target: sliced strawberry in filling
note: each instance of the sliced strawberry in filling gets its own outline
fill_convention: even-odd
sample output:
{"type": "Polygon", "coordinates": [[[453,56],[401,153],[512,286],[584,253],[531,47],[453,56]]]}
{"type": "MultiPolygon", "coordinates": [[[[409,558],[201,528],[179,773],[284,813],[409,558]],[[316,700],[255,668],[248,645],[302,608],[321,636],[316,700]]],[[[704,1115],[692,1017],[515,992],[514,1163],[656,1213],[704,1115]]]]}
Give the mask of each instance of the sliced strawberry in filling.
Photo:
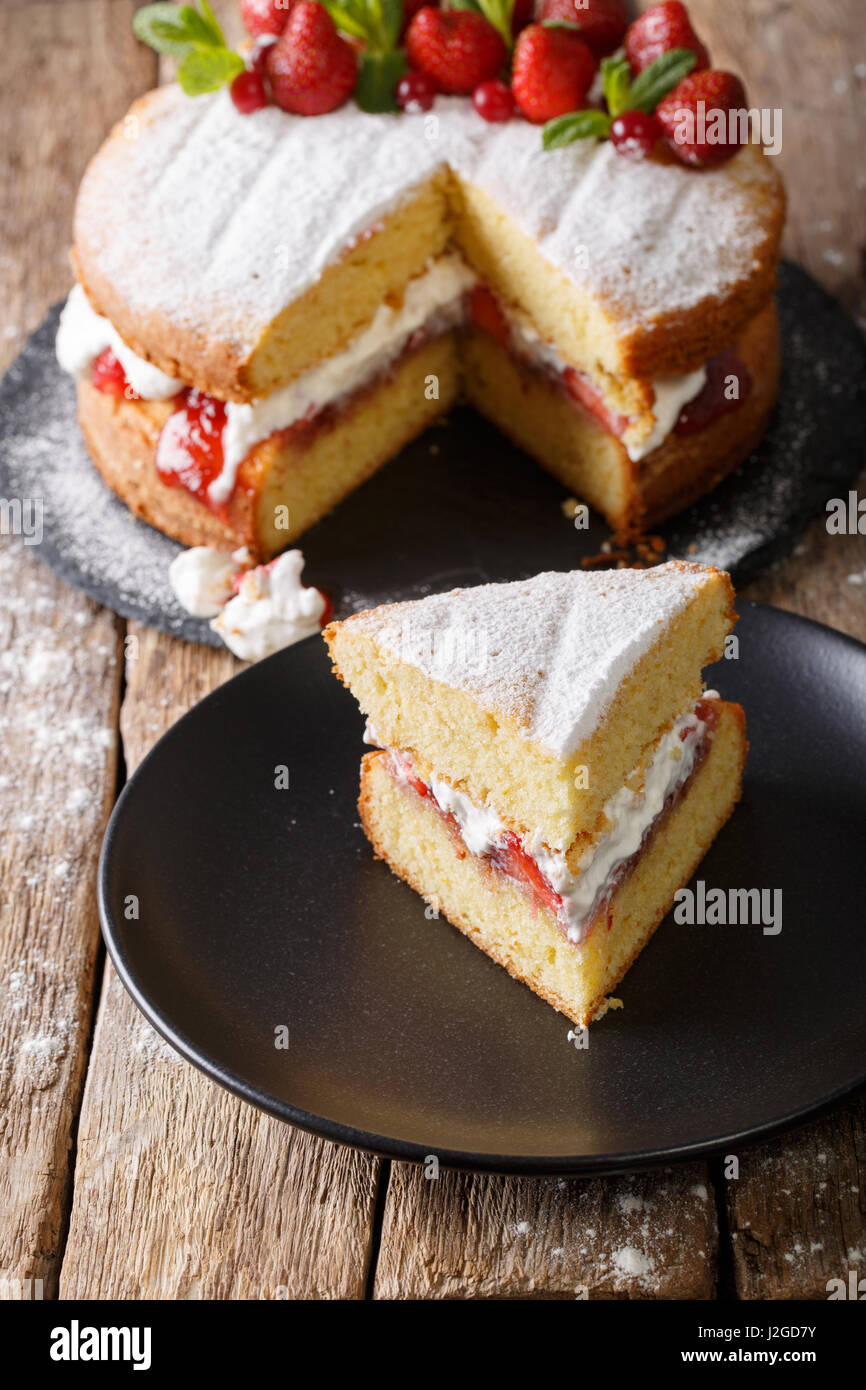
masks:
{"type": "Polygon", "coordinates": [[[555,915],[559,914],[563,906],[562,898],[553,888],[544,876],[536,863],[523,849],[517,836],[512,832],[506,831],[501,841],[484,856],[492,865],[516,880],[525,882],[530,888],[534,897],[541,900],[555,915]]]}
{"type": "Polygon", "coordinates": [[[473,324],[506,347],[511,345],[511,332],[506,318],[496,297],[485,286],[478,284],[467,292],[466,305],[468,316],[473,324]]]}
{"type": "Polygon", "coordinates": [[[563,382],[570,397],[601,425],[604,430],[615,437],[620,438],[629,424],[629,418],[611,410],[606,404],[601,393],[588,377],[571,367],[567,367],[563,373],[563,382]]]}
{"type": "Polygon", "coordinates": [[[140,400],[139,396],[130,385],[123,366],[111,348],[105,348],[93,362],[91,379],[93,387],[105,394],[130,400],[140,400]]]}
{"type": "Polygon", "coordinates": [[[224,460],[222,436],[226,418],[225,403],[193,387],[179,397],[180,406],[165,424],[158,443],[156,465],[160,477],[168,486],[181,486],[219,515],[225,511],[225,505],[214,505],[209,499],[208,488],[221,475],[224,460]]]}

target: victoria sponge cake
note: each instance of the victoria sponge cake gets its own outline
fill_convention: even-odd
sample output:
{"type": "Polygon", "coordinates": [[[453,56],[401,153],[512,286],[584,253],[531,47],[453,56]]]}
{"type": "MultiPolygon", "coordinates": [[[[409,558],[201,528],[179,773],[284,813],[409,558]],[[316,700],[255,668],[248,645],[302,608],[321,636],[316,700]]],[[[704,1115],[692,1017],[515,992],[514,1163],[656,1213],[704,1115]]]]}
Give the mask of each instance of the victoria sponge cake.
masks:
{"type": "Polygon", "coordinates": [[[378,748],[362,759],[360,809],[363,825],[377,855],[495,960],[571,1019],[584,1025],[605,1010],[608,996],[671,906],[676,890],[686,883],[738,800],[746,747],[743,710],[702,689],[701,667],[719,658],[735,619],[729,578],[713,568],[671,561],[654,569],[542,574],[524,581],[466,589],[361,613],[324,629],[336,673],[349,686],[368,719],[366,739],[378,748]]]}
{"type": "MultiPolygon", "coordinates": [[[[173,83],[137,100],[91,162],[77,198],[72,256],[77,282],[63,313],[58,340],[60,363],[76,377],[80,425],[101,475],[135,512],[186,545],[243,546],[255,560],[273,557],[459,399],[467,400],[625,536],[638,533],[689,503],[741,462],[762,436],[776,397],[780,354],[773,292],[785,206],[782,183],[760,144],[746,142],[696,171],[660,140],[651,158],[623,158],[612,136],[547,149],[517,78],[529,25],[513,47],[513,119],[482,118],[483,103],[433,90],[398,110],[364,111],[352,100],[310,117],[268,68],[273,101],[241,104],[234,87],[192,96],[173,83]]],[[[299,0],[273,50],[282,53],[311,0],[299,0]]]]}

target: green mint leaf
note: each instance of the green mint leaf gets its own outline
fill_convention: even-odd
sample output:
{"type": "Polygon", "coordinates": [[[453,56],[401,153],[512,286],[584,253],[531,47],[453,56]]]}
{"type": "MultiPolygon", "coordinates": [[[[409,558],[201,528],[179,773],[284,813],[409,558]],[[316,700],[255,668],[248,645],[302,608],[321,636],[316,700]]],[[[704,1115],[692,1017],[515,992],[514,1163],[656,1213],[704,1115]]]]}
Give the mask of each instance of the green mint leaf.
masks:
{"type": "Polygon", "coordinates": [[[607,57],[602,60],[601,69],[604,95],[611,118],[615,117],[628,108],[629,104],[631,80],[631,66],[626,58],[607,57]]]}
{"type": "Polygon", "coordinates": [[[505,44],[507,51],[513,46],[512,24],[512,18],[514,6],[514,0],[478,0],[478,7],[482,14],[499,34],[505,44]]]}
{"type": "Polygon", "coordinates": [[[382,49],[388,51],[396,48],[399,40],[404,18],[404,11],[403,0],[380,0],[381,10],[381,17],[379,23],[382,49]]]}
{"type": "Polygon", "coordinates": [[[177,77],[182,90],[190,97],[216,90],[230,82],[245,69],[245,63],[239,55],[225,48],[203,47],[190,49],[179,66],[177,77]]]}
{"type": "Polygon", "coordinates": [[[225,43],[220,27],[215,34],[208,18],[189,4],[185,4],[181,9],[181,23],[188,33],[190,46],[205,49],[224,49],[225,43]]]}
{"type": "Polygon", "coordinates": [[[588,109],[561,116],[547,122],[544,127],[542,143],[545,150],[553,150],[565,147],[580,139],[607,136],[610,126],[610,118],[605,112],[588,109]]]}
{"type": "Polygon", "coordinates": [[[192,44],[196,45],[218,47],[226,47],[222,31],[208,5],[206,11],[200,12],[192,5],[184,5],[181,9],[181,19],[185,25],[192,44]]]}
{"type": "Polygon", "coordinates": [[[478,0],[448,0],[447,4],[443,5],[443,8],[458,11],[468,11],[481,13],[481,6],[478,0]]]}
{"type": "Polygon", "coordinates": [[[338,29],[347,34],[367,41],[371,37],[369,20],[366,13],[366,6],[362,4],[352,3],[352,0],[321,0],[322,3],[338,29]]]}
{"type": "Polygon", "coordinates": [[[659,57],[635,79],[631,86],[628,99],[628,109],[638,109],[650,114],[667,93],[692,71],[698,59],[691,50],[680,48],[671,50],[659,57]]]}
{"type": "Polygon", "coordinates": [[[151,4],[137,10],[133,17],[133,30],[137,38],[158,52],[182,58],[191,48],[191,40],[180,9],[176,4],[170,3],[166,2],[151,4]]]}
{"type": "Polygon", "coordinates": [[[398,110],[395,93],[397,84],[407,69],[407,59],[401,51],[367,53],[362,54],[354,94],[356,102],[362,110],[373,113],[390,112],[398,110]]]}
{"type": "Polygon", "coordinates": [[[554,18],[541,20],[541,27],[553,29],[562,29],[571,30],[575,32],[580,32],[580,27],[575,23],[565,19],[554,18]]]}

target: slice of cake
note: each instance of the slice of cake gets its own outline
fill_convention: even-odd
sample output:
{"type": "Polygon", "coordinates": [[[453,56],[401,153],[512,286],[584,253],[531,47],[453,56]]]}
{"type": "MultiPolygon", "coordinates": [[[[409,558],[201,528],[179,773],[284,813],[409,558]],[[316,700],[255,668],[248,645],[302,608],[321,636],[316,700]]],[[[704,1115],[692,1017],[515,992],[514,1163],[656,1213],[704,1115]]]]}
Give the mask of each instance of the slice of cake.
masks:
{"type": "Polygon", "coordinates": [[[375,853],[487,953],[573,1021],[585,1024],[605,1010],[608,997],[695,869],[739,798],[746,746],[743,710],[702,689],[701,668],[720,657],[735,619],[730,578],[712,567],[672,562],[654,569],[543,574],[529,580],[481,587],[379,608],[330,625],[324,632],[338,675],[355,695],[368,719],[368,740],[381,748],[362,759],[360,813],[375,853]]]}

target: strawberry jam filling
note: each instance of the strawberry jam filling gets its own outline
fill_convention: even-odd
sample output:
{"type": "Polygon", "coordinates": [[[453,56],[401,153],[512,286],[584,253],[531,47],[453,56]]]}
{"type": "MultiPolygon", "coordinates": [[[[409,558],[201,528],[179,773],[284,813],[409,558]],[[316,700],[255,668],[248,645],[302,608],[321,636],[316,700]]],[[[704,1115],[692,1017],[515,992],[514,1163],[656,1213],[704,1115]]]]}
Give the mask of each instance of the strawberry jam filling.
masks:
{"type": "Polygon", "coordinates": [[[140,400],[139,395],[130,385],[123,366],[111,348],[105,348],[93,361],[91,380],[93,386],[104,394],[129,400],[140,400]]]}
{"type": "Polygon", "coordinates": [[[530,889],[534,903],[539,901],[558,917],[562,911],[563,900],[544,876],[535,860],[523,848],[514,832],[506,831],[500,843],[496,845],[484,856],[491,865],[516,880],[521,881],[530,889]]]}
{"type": "Polygon", "coordinates": [[[214,506],[209,499],[209,488],[222,472],[224,460],[223,445],[223,431],[226,419],[225,403],[192,387],[178,397],[179,407],[165,423],[158,442],[156,465],[161,480],[169,486],[182,487],[216,513],[224,512],[224,506],[214,506]]]}
{"type": "Polygon", "coordinates": [[[432,774],[429,782],[419,775],[409,755],[393,748],[388,750],[392,774],[431,804],[446,823],[461,859],[469,854],[520,884],[530,897],[533,911],[543,908],[550,912],[567,941],[579,945],[601,921],[612,927],[611,905],[617,888],[630,875],[675,806],[685,794],[706,757],[720,716],[721,702],[715,694],[703,697],[660,740],[645,771],[643,793],[631,793],[627,785],[605,808],[610,829],[598,838],[575,870],[569,868],[564,853],[553,853],[541,844],[537,859],[515,832],[506,828],[494,811],[474,805],[463,793],[432,774]]]}
{"type": "Polygon", "coordinates": [[[748,368],[733,348],[723,352],[707,362],[707,379],[702,391],[683,407],[674,428],[674,433],[680,436],[688,436],[702,431],[722,416],[736,410],[751,395],[752,379],[748,368]]]}

